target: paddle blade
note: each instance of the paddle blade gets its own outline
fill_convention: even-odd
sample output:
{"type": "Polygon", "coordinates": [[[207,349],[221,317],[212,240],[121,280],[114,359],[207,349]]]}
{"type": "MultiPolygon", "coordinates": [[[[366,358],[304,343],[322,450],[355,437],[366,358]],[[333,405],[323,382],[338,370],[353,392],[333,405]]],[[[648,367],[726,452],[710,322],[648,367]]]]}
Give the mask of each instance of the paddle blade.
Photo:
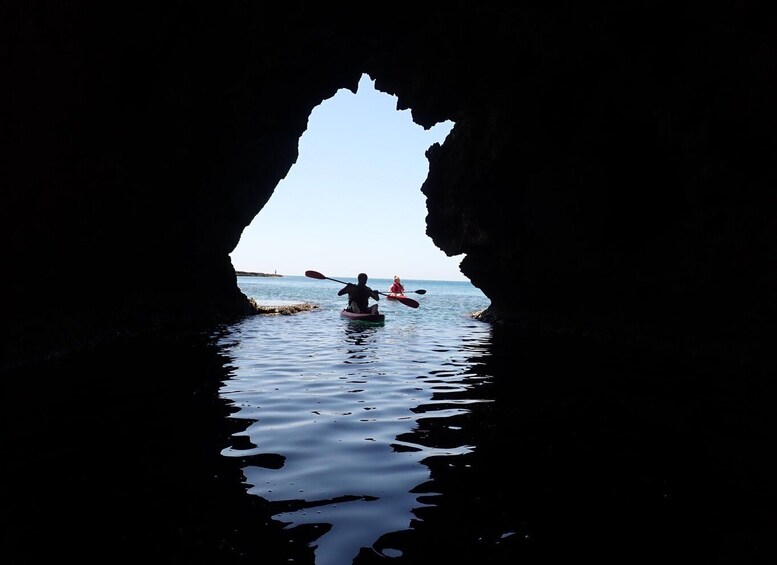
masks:
{"type": "Polygon", "coordinates": [[[418,308],[420,304],[416,301],[412,299],[405,297],[396,297],[397,300],[406,305],[413,308],[418,308]]]}
{"type": "Polygon", "coordinates": [[[427,291],[423,289],[419,289],[419,290],[412,291],[414,292],[421,295],[426,294],[427,291]]]}
{"type": "Polygon", "coordinates": [[[316,271],[311,270],[307,270],[305,273],[306,276],[312,278],[323,280],[328,279],[324,275],[316,271]]]}

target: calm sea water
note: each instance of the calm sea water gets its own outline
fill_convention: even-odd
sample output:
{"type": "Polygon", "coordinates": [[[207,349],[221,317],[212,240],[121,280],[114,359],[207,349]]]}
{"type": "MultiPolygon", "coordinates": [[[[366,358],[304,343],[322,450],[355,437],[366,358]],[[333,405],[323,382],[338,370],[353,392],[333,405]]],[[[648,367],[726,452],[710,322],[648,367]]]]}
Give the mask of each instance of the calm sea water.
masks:
{"type": "MultiPolygon", "coordinates": [[[[258,315],[196,335],[120,339],[74,355],[2,375],[2,533],[0,563],[32,563],[71,560],[93,563],[139,563],[149,560],[179,564],[361,565],[386,564],[646,563],[680,560],[690,563],[773,563],[777,550],[777,468],[771,456],[777,437],[775,380],[740,368],[657,355],[571,337],[535,336],[473,320],[472,313],[488,307],[488,299],[470,283],[403,280],[419,308],[381,299],[384,325],[363,325],[339,318],[341,283],[299,276],[277,278],[238,277],[243,292],[263,304],[313,302],[320,308],[292,315],[258,315]]],[[[373,279],[369,284],[386,291],[390,281],[373,279]]]]}
{"type": "MultiPolygon", "coordinates": [[[[386,535],[410,529],[420,509],[433,503],[428,459],[463,455],[474,449],[462,433],[459,418],[472,404],[491,401],[478,390],[484,379],[472,369],[488,351],[491,327],[472,318],[473,313],[488,306],[489,300],[469,282],[405,280],[406,295],[419,301],[418,309],[384,298],[378,303],[387,320],[379,327],[343,320],[338,314],[346,300],[336,294],[343,284],[302,277],[267,278],[239,277],[239,286],[246,295],[266,304],[307,301],[320,305],[320,310],[288,316],[257,316],[231,327],[223,342],[226,354],[230,356],[235,369],[220,394],[240,409],[232,416],[245,421],[246,428],[237,445],[223,450],[224,456],[255,456],[278,464],[246,466],[244,472],[250,495],[294,506],[275,516],[290,528],[319,525],[321,534],[314,540],[316,565],[349,565],[365,547],[387,558],[402,555],[402,550],[380,540],[386,535]],[[447,430],[445,442],[429,442],[421,429],[430,426],[447,430]]],[[[372,279],[367,284],[388,293],[390,279],[372,279]]],[[[352,278],[332,277],[345,282],[357,282],[352,278]]]]}

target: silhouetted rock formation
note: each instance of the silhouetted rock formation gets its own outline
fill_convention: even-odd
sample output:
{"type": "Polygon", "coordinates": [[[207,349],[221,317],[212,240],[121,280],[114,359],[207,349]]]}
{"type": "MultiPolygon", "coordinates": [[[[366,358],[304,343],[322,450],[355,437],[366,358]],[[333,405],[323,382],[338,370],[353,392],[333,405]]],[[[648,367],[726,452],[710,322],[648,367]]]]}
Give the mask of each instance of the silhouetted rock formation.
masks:
{"type": "Polygon", "coordinates": [[[448,255],[466,254],[460,270],[492,300],[485,319],[521,325],[528,331],[583,334],[699,353],[770,362],[776,320],[775,69],[777,38],[767,18],[750,3],[649,3],[628,1],[601,5],[535,2],[395,3],[379,15],[347,3],[302,5],[231,2],[206,5],[162,4],[146,8],[114,3],[7,3],[2,11],[4,99],[1,129],[3,152],[0,206],[3,248],[3,360],[11,365],[123,333],[199,327],[251,313],[250,303],[239,290],[229,256],[242,233],[295,162],[310,111],[341,88],[354,89],[365,72],[424,128],[447,119],[456,124],[444,145],[429,148],[430,174],[422,189],[427,198],[427,233],[448,255]]]}

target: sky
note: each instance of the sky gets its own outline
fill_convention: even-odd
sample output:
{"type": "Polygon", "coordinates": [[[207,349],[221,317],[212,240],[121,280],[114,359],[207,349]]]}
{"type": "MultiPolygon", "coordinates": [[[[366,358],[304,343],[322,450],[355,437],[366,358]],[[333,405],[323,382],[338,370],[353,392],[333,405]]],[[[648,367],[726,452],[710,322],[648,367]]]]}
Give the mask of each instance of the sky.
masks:
{"type": "Polygon", "coordinates": [[[420,189],[428,173],[428,161],[424,152],[436,142],[443,143],[454,124],[449,121],[426,130],[412,121],[410,110],[396,111],[396,97],[374,90],[374,80],[364,74],[355,94],[344,88],[314,109],[299,143],[299,157],[285,178],[280,181],[269,201],[244,231],[238,244],[230,255],[234,269],[244,271],[304,276],[306,270],[315,270],[330,278],[355,279],[358,273],[365,272],[371,278],[390,278],[396,275],[409,280],[466,281],[458,266],[465,255],[447,257],[425,233],[426,199],[420,189]]]}

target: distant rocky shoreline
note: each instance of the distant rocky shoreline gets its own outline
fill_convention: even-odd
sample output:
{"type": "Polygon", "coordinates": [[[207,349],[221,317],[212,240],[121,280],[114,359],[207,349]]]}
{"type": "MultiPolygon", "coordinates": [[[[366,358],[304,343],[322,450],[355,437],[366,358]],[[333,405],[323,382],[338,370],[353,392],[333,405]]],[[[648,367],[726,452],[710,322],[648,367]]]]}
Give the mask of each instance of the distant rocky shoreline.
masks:
{"type": "MultiPolygon", "coordinates": [[[[278,304],[261,304],[253,298],[248,298],[256,314],[289,315],[307,311],[319,309],[318,305],[306,302],[300,303],[278,304]]],[[[236,276],[269,277],[280,277],[284,276],[276,273],[271,274],[267,273],[249,272],[235,270],[236,276]]]]}
{"type": "Polygon", "coordinates": [[[276,273],[271,274],[265,273],[250,272],[242,271],[235,271],[236,275],[241,276],[267,277],[280,277],[284,276],[276,273]]]}

